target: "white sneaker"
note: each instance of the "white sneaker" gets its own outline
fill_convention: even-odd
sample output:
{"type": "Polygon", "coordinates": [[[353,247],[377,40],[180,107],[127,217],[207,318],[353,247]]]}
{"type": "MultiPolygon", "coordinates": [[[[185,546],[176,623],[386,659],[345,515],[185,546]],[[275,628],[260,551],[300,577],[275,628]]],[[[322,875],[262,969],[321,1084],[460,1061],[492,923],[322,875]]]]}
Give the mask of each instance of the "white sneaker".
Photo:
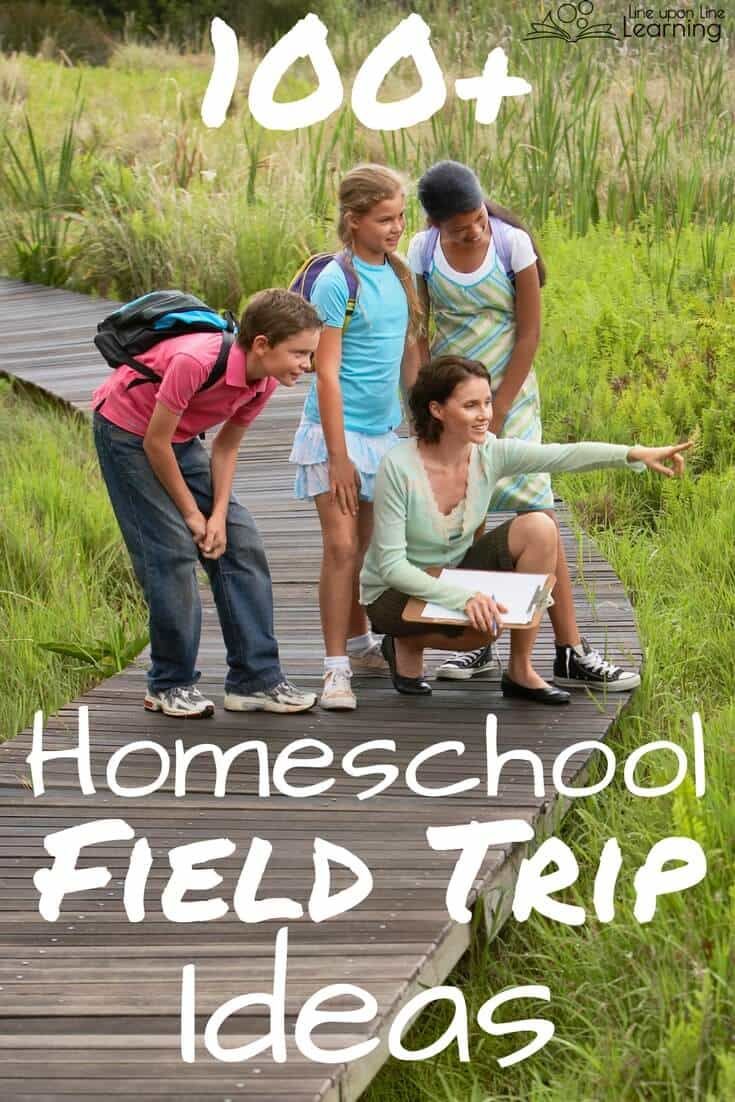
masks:
{"type": "Polygon", "coordinates": [[[327,671],[324,675],[324,686],[319,703],[321,708],[339,710],[354,710],[357,706],[357,700],[350,684],[351,672],[344,668],[335,668],[327,671]]]}
{"type": "Polygon", "coordinates": [[[193,686],[185,686],[172,688],[158,693],[147,692],[144,701],[144,709],[154,712],[161,712],[167,716],[182,718],[201,718],[213,716],[215,709],[214,703],[203,696],[199,690],[193,686]]]}
{"type": "Polygon", "coordinates": [[[445,661],[436,671],[436,677],[442,679],[457,679],[462,680],[476,678],[500,681],[503,671],[501,662],[495,644],[490,643],[483,647],[470,651],[457,653],[445,661]]]}
{"type": "Polygon", "coordinates": [[[388,664],[382,654],[380,642],[376,642],[367,650],[359,654],[349,653],[349,658],[353,671],[381,671],[387,673],[389,669],[388,664]]]}
{"type": "Polygon", "coordinates": [[[225,693],[224,702],[224,709],[232,711],[250,711],[261,710],[278,713],[296,713],[305,711],[313,707],[316,702],[316,693],[301,691],[285,679],[270,689],[249,694],[225,693]]]}

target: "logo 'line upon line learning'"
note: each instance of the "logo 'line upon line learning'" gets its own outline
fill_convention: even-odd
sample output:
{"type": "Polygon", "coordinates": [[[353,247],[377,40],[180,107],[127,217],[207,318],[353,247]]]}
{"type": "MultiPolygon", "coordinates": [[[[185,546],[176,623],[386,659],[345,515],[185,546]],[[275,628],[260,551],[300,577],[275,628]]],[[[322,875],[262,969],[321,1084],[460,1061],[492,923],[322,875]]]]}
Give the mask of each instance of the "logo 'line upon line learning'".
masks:
{"type": "Polygon", "coordinates": [[[618,39],[618,35],[612,28],[612,22],[591,24],[589,17],[593,14],[594,6],[591,0],[581,0],[577,3],[566,2],[559,5],[555,12],[549,10],[542,21],[531,23],[532,31],[524,36],[524,40],[531,40],[547,38],[557,38],[571,43],[590,38],[618,39]]]}

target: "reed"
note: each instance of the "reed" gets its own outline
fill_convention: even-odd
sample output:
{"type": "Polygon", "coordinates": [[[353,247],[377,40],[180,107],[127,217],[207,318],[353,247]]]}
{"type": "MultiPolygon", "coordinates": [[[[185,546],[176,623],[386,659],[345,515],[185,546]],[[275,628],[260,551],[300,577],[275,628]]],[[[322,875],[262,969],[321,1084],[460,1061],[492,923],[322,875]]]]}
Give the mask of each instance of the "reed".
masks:
{"type": "Polygon", "coordinates": [[[256,188],[258,172],[268,163],[262,156],[262,151],[264,143],[264,133],[263,128],[254,123],[253,119],[249,118],[243,122],[242,131],[246,154],[245,168],[246,172],[246,196],[248,204],[253,204],[256,199],[256,188]]]}
{"type": "Polygon", "coordinates": [[[543,224],[553,210],[558,210],[558,164],[564,144],[566,126],[558,93],[562,69],[559,49],[543,54],[537,75],[537,103],[528,125],[528,144],[523,148],[524,156],[522,171],[527,196],[525,207],[536,226],[543,224]]]}
{"type": "Polygon", "coordinates": [[[569,190],[569,219],[571,231],[580,235],[586,234],[591,224],[596,223],[600,216],[599,194],[602,180],[601,143],[601,108],[600,104],[603,75],[599,72],[595,73],[589,63],[578,65],[570,85],[570,91],[575,113],[564,133],[564,147],[568,172],[569,190]]]}
{"type": "Polygon", "coordinates": [[[70,239],[74,221],[81,205],[76,189],[75,168],[75,129],[82,109],[80,104],[74,110],[68,122],[56,157],[50,156],[40,147],[30,118],[25,116],[25,132],[28,154],[26,159],[6,131],[4,138],[7,156],[0,168],[0,191],[10,208],[10,216],[0,231],[3,244],[14,252],[18,276],[29,281],[61,286],[69,279],[76,255],[70,239]]]}
{"type": "Polygon", "coordinates": [[[336,192],[335,185],[335,177],[339,170],[339,156],[338,147],[341,135],[346,123],[348,109],[343,107],[339,113],[335,125],[329,129],[323,122],[300,133],[299,139],[306,154],[306,175],[307,195],[311,213],[315,220],[323,222],[333,206],[336,192]]]}

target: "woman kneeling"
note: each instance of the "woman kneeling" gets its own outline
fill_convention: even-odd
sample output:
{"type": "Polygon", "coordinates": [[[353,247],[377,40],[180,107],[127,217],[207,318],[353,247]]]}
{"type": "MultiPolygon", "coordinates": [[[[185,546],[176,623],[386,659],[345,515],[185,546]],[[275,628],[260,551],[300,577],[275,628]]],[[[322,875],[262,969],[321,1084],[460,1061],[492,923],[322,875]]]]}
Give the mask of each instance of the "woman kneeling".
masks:
{"type": "MultiPolygon", "coordinates": [[[[490,498],[499,479],[533,472],[582,471],[605,467],[650,468],[666,475],[682,473],[684,466],[683,452],[691,443],[657,448],[596,443],[542,445],[513,438],[497,438],[487,431],[493,414],[488,374],[481,363],[455,356],[444,356],[423,367],[408,399],[416,436],[393,448],[381,461],[375,484],[374,531],[361,574],[361,598],[375,631],[384,633],[383,648],[397,691],[416,694],[432,692],[421,676],[424,649],[469,650],[486,644],[500,633],[504,608],[485,595],[425,573],[429,566],[553,574],[556,566],[559,536],[554,521],[543,512],[519,515],[482,536],[490,498]],[[410,596],[466,613],[470,626],[424,625],[401,618],[410,596]]],[[[531,657],[537,629],[512,629],[510,661],[501,683],[503,694],[555,705],[569,703],[570,694],[547,684],[533,668],[531,657]]]]}

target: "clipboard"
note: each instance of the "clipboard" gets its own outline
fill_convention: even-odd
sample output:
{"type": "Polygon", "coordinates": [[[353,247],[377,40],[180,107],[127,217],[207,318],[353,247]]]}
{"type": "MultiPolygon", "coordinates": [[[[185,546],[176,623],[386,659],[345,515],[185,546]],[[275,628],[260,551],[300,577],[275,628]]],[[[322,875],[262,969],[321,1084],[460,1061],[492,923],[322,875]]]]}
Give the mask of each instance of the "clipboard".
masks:
{"type": "MultiPolygon", "coordinates": [[[[535,589],[529,608],[533,607],[530,620],[523,623],[514,623],[503,619],[502,628],[530,629],[538,626],[542,615],[551,601],[551,592],[556,582],[556,575],[548,574],[544,582],[535,589]]],[[[414,597],[410,597],[402,613],[402,619],[411,622],[418,622],[426,625],[427,629],[436,624],[448,625],[458,627],[465,626],[471,629],[471,624],[466,619],[448,618],[428,618],[421,615],[427,603],[433,603],[414,597]]],[[[435,577],[439,576],[445,568],[441,567],[427,567],[425,572],[435,577]]],[[[489,571],[486,573],[501,573],[496,571],[489,571]]],[[[517,572],[506,572],[517,576],[517,572]]],[[[499,603],[503,603],[501,594],[499,603]]]]}

